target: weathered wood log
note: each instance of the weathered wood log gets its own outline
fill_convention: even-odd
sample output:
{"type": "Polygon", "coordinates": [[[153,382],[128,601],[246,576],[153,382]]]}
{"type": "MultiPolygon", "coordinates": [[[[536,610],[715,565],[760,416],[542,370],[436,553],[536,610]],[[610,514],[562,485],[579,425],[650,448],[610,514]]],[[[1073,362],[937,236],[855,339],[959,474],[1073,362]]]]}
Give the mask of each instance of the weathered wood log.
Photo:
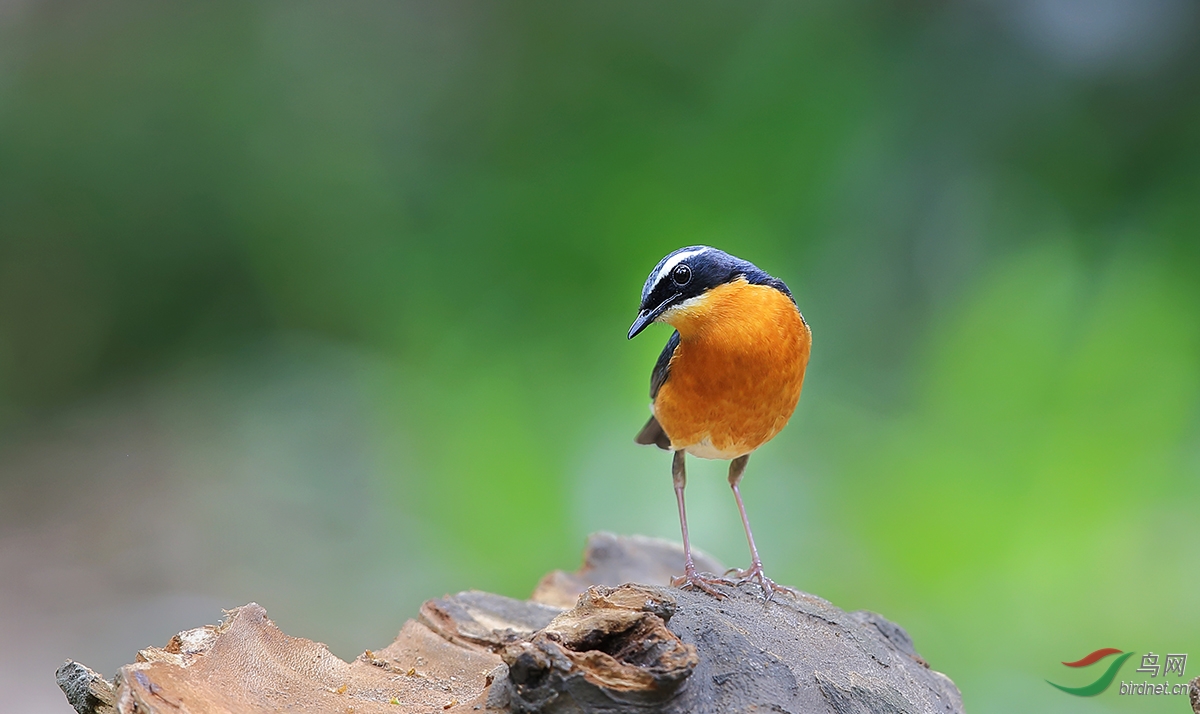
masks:
{"type": "MultiPolygon", "coordinates": [[[[406,714],[420,712],[767,712],[962,712],[960,693],[948,678],[928,667],[901,628],[870,612],[845,612],[808,593],[766,601],[756,585],[720,586],[727,599],[663,586],[683,558],[679,546],[662,541],[599,534],[592,537],[580,572],[548,574],[528,602],[474,591],[428,601],[389,646],[345,663],[316,642],[284,635],[254,603],[229,611],[224,622],[179,633],[165,647],[144,649],[109,682],[79,663],[69,662],[58,670],[58,682],[79,714],[290,711],[406,714]]],[[[705,558],[701,567],[720,572],[719,564],[705,558]]]]}

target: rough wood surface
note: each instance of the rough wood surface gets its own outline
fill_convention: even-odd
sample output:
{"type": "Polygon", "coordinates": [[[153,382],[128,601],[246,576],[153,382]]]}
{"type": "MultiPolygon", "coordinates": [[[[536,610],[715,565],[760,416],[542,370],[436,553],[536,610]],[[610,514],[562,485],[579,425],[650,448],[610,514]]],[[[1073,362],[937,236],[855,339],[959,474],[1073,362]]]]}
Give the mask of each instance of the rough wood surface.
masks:
{"type": "MultiPolygon", "coordinates": [[[[870,612],[847,613],[810,594],[765,601],[757,586],[723,587],[727,599],[662,586],[681,561],[680,547],[663,541],[598,534],[590,538],[583,568],[574,574],[550,573],[538,586],[531,601],[521,601],[481,592],[465,592],[424,603],[417,618],[406,623],[392,645],[345,663],[321,644],[283,634],[254,603],[230,611],[223,623],[181,632],[164,647],[145,649],[110,682],[78,663],[68,662],[58,672],[59,684],[80,714],[187,712],[237,713],[271,711],[373,713],[500,711],[525,712],[806,712],[962,712],[960,695],[952,682],[920,659],[903,629],[870,612]]],[[[719,564],[707,559],[703,567],[719,571],[719,564]]]]}

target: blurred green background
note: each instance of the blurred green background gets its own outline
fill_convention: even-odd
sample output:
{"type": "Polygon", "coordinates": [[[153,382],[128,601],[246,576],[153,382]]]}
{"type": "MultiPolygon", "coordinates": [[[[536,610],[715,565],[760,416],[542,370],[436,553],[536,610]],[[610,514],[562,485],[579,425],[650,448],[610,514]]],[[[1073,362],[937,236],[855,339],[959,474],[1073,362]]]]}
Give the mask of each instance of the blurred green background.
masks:
{"type": "MultiPolygon", "coordinates": [[[[68,656],[111,674],[139,649],[256,599],[287,632],[327,642],[343,658],[385,644],[424,598],[471,587],[524,597],[546,570],[576,567],[586,533],[600,529],[678,538],[667,455],[631,442],[647,414],[648,376],[668,329],[625,341],[644,277],[662,255],[685,244],[715,244],[788,281],[815,333],[806,388],[791,426],[754,457],[743,489],[769,573],[848,609],[874,609],[908,628],[923,656],[958,683],[969,711],[1187,711],[1185,697],[1069,697],[1045,683],[1087,684],[1098,672],[1061,666],[1097,648],[1191,653],[1187,675],[1200,675],[1200,48],[1200,7],[1189,0],[742,3],[104,4],[0,1],[0,682],[17,710],[69,712],[51,673],[68,656]]],[[[749,560],[721,463],[694,463],[688,491],[695,544],[734,566],[749,560]]]]}

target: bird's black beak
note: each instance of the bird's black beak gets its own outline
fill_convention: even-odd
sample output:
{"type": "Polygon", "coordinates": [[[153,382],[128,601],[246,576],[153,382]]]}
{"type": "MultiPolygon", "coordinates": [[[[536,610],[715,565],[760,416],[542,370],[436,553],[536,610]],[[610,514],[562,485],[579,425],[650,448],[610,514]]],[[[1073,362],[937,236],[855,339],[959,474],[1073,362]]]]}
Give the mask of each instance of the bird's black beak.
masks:
{"type": "Polygon", "coordinates": [[[641,332],[645,327],[653,321],[651,310],[645,309],[640,311],[637,317],[630,328],[627,339],[631,339],[641,332]]]}
{"type": "Polygon", "coordinates": [[[673,302],[682,295],[677,293],[663,302],[653,309],[645,308],[641,310],[631,326],[628,335],[628,339],[632,339],[670,307],[673,302]]]}

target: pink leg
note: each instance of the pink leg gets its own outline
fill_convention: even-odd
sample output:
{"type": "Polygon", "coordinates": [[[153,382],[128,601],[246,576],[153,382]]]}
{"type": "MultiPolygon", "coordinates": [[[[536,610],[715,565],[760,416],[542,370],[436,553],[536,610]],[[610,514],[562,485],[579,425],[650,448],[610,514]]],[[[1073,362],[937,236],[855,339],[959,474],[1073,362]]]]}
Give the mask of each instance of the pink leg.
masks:
{"type": "Polygon", "coordinates": [[[731,584],[730,581],[713,577],[705,577],[698,573],[695,567],[690,546],[684,501],[684,489],[686,484],[685,453],[681,450],[674,452],[672,471],[674,487],[677,498],[685,555],[685,574],[672,579],[672,586],[684,588],[695,588],[703,591],[719,599],[723,599],[727,596],[711,586],[718,583],[731,584]]]}
{"type": "Polygon", "coordinates": [[[729,481],[735,497],[748,542],[752,557],[752,562],[750,568],[744,570],[738,569],[731,569],[727,574],[732,573],[736,575],[738,584],[756,581],[762,589],[765,597],[770,601],[776,592],[784,592],[793,596],[797,596],[797,591],[791,588],[779,585],[765,576],[742,499],[740,493],[739,485],[750,455],[744,455],[731,461],[729,475],[729,481]]]}

